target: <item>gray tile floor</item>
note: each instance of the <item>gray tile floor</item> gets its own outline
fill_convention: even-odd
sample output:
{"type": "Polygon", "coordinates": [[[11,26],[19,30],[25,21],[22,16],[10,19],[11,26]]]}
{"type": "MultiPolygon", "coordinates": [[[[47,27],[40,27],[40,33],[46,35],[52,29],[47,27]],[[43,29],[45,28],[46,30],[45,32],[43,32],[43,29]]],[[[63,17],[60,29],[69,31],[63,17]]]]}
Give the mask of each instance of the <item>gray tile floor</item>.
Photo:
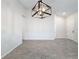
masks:
{"type": "Polygon", "coordinates": [[[15,49],[9,54],[2,59],[78,59],[78,44],[75,42],[71,40],[67,39],[57,39],[53,40],[27,40],[22,42],[24,43],[15,49]]]}

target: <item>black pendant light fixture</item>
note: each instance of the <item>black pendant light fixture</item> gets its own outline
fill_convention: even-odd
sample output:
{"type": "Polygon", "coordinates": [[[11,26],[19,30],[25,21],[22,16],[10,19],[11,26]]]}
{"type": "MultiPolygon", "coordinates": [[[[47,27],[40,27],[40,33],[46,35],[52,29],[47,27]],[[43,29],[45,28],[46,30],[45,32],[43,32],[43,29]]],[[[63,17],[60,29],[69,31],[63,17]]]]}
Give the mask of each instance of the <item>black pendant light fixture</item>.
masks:
{"type": "Polygon", "coordinates": [[[51,7],[43,2],[41,1],[43,0],[39,0],[36,4],[32,9],[32,17],[34,17],[41,18],[41,19],[46,17],[52,15],[52,11],[51,7]]]}

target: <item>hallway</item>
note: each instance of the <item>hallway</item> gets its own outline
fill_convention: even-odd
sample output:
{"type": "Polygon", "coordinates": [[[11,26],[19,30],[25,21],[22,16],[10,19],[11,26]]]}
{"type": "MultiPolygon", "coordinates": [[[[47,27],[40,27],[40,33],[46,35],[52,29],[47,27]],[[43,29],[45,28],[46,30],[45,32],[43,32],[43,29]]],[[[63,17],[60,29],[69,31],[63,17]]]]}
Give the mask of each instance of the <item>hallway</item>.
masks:
{"type": "Polygon", "coordinates": [[[22,45],[21,45],[15,49],[9,54],[2,59],[78,59],[78,49],[77,51],[78,47],[77,45],[79,45],[75,42],[71,40],[67,39],[57,39],[53,40],[24,40],[22,45]]]}

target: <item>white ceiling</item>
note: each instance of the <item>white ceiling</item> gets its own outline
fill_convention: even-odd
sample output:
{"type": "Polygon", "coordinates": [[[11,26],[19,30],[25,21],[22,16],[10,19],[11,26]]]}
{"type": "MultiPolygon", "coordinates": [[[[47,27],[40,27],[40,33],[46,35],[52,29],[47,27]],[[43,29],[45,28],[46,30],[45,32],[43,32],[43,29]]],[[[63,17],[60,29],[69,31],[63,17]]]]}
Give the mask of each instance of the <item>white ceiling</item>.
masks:
{"type": "MultiPolygon", "coordinates": [[[[59,14],[65,12],[68,14],[70,14],[78,11],[78,0],[43,0],[43,2],[44,2],[52,7],[54,5],[56,8],[57,14],[59,14]]],[[[22,4],[25,8],[32,9],[32,8],[36,3],[38,0],[19,0],[17,1],[21,3],[19,4],[22,4]]]]}

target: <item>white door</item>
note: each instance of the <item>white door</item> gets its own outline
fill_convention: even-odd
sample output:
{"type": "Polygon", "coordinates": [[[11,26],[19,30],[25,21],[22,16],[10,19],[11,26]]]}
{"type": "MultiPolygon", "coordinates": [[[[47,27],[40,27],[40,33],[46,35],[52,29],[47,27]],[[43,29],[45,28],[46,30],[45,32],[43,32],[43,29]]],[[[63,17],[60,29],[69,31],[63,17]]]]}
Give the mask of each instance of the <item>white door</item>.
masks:
{"type": "Polygon", "coordinates": [[[72,15],[67,18],[67,38],[71,39],[77,42],[78,38],[77,39],[78,35],[77,37],[78,33],[77,35],[78,29],[77,25],[78,27],[78,22],[77,24],[78,20],[78,16],[77,13],[76,13],[72,15]]]}

